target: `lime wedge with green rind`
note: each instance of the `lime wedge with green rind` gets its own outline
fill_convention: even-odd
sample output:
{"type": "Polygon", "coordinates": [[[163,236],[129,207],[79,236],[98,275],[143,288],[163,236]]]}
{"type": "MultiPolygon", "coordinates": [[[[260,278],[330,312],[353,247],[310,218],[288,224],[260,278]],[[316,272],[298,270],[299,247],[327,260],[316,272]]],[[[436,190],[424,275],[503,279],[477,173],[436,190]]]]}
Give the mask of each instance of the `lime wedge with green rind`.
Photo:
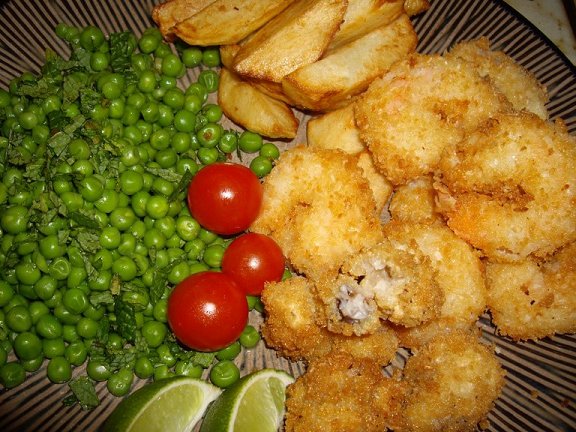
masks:
{"type": "Polygon", "coordinates": [[[209,404],[215,400],[221,393],[221,389],[205,381],[191,377],[179,376],[157,381],[146,385],[136,391],[121,402],[103,424],[101,432],[170,432],[190,431],[197,424],[204,414],[209,404]]]}
{"type": "Polygon", "coordinates": [[[273,369],[264,369],[245,376],[224,391],[208,409],[199,432],[276,432],[283,421],[285,409],[286,387],[294,382],[294,378],[284,371],[273,369]]]}

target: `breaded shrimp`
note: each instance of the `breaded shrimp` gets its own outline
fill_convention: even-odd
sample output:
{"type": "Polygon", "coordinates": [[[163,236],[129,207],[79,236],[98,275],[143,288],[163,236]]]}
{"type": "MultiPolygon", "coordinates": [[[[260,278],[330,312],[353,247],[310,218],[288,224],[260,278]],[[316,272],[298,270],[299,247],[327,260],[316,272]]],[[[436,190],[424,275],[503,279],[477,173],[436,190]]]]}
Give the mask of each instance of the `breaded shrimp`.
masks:
{"type": "Polygon", "coordinates": [[[479,316],[484,312],[487,301],[487,296],[484,275],[484,267],[476,250],[458,236],[444,224],[439,221],[428,223],[416,223],[392,221],[385,226],[385,234],[392,242],[405,243],[415,242],[424,255],[428,257],[437,274],[437,281],[443,293],[444,300],[438,317],[415,327],[407,328],[398,327],[398,332],[403,346],[413,348],[423,345],[438,332],[448,328],[470,329],[474,326],[479,316]]]}
{"type": "Polygon", "coordinates": [[[264,181],[264,198],[261,213],[250,230],[271,236],[280,246],[288,260],[297,271],[315,279],[327,272],[336,272],[346,258],[358,252],[364,247],[376,244],[382,237],[379,210],[368,182],[365,178],[355,156],[336,150],[317,149],[301,146],[297,146],[284,152],[278,160],[277,164],[264,181]]]}
{"type": "Polygon", "coordinates": [[[448,225],[460,236],[482,251],[492,261],[504,262],[519,261],[531,255],[546,256],[568,242],[576,240],[576,138],[570,136],[562,126],[542,120],[534,114],[524,112],[515,114],[502,114],[489,121],[456,146],[447,149],[442,158],[435,186],[439,193],[439,211],[446,216],[448,225]]]}
{"type": "Polygon", "coordinates": [[[265,319],[261,329],[262,336],[268,346],[276,350],[279,354],[292,360],[309,360],[326,355],[330,352],[348,353],[355,358],[370,358],[384,365],[388,364],[395,356],[398,346],[398,338],[393,330],[384,326],[373,334],[360,337],[349,337],[329,332],[323,322],[321,311],[312,292],[312,282],[303,277],[295,276],[283,281],[267,284],[262,293],[262,298],[265,308],[265,319]]]}
{"type": "Polygon", "coordinates": [[[489,39],[481,36],[478,40],[462,42],[454,46],[446,56],[447,58],[456,57],[471,62],[482,77],[486,77],[506,96],[516,110],[525,110],[533,112],[543,119],[548,119],[547,105],[548,97],[545,87],[537,80],[535,76],[516,62],[502,51],[491,50],[489,39]]]}
{"type": "Polygon", "coordinates": [[[436,280],[437,275],[432,266],[429,258],[422,253],[414,242],[407,243],[393,242],[385,238],[377,245],[351,257],[342,267],[339,275],[334,279],[324,279],[316,284],[317,296],[323,304],[329,330],[346,335],[360,335],[372,333],[380,328],[382,320],[409,327],[419,325],[436,317],[444,300],[443,294],[436,280]]]}
{"type": "Polygon", "coordinates": [[[478,74],[470,62],[454,58],[448,59],[438,55],[427,55],[415,54],[405,60],[398,62],[382,77],[374,81],[360,99],[355,102],[355,116],[361,139],[368,147],[372,153],[377,167],[394,186],[404,184],[416,177],[431,174],[436,168],[443,150],[448,145],[457,143],[470,131],[497,112],[511,110],[511,103],[489,81],[478,74]]]}
{"type": "Polygon", "coordinates": [[[317,323],[317,316],[320,309],[312,293],[312,282],[302,276],[294,276],[286,280],[267,284],[262,292],[261,298],[265,308],[265,319],[261,329],[262,336],[267,345],[277,350],[279,354],[292,360],[298,360],[309,359],[322,356],[331,351],[332,345],[328,331],[317,323]]]}
{"type": "Polygon", "coordinates": [[[403,371],[402,381],[405,385],[405,393],[399,415],[400,423],[394,428],[394,432],[447,432],[472,431],[477,424],[484,419],[499,396],[504,383],[504,372],[492,348],[480,343],[475,333],[452,331],[439,335],[409,358],[403,371]]]}
{"type": "Polygon", "coordinates": [[[385,377],[379,364],[368,359],[358,360],[344,354],[335,354],[311,361],[306,373],[297,379],[295,383],[287,388],[285,432],[380,432],[386,430],[388,418],[394,410],[394,391],[376,391],[384,386],[393,387],[394,381],[385,377]]]}
{"type": "Polygon", "coordinates": [[[396,189],[391,198],[388,209],[391,217],[394,220],[414,222],[423,222],[436,220],[440,218],[440,214],[436,212],[435,205],[436,192],[433,187],[433,180],[431,176],[422,176],[414,179],[396,189]]]}
{"type": "Polygon", "coordinates": [[[573,242],[561,249],[548,259],[544,260],[527,259],[518,263],[488,263],[486,271],[488,289],[488,304],[495,324],[500,334],[505,335],[517,340],[541,338],[559,333],[576,333],[576,243],[573,242]]]}

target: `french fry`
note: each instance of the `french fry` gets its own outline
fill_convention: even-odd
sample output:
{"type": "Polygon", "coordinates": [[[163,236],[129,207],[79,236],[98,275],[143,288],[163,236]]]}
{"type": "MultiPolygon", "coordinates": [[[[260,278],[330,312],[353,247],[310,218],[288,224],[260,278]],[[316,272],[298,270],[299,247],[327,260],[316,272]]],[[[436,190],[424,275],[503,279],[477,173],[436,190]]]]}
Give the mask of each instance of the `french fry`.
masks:
{"type": "Polygon", "coordinates": [[[217,0],[169,0],[155,6],[152,11],[152,18],[159,28],[164,37],[168,40],[173,40],[175,37],[173,30],[174,26],[179,22],[198,13],[203,9],[216,1],[217,0]]]}
{"type": "Polygon", "coordinates": [[[427,10],[430,6],[430,0],[404,0],[404,8],[406,12],[409,16],[413,16],[423,12],[427,10]]]}
{"type": "Polygon", "coordinates": [[[315,111],[325,111],[335,109],[346,105],[355,97],[366,89],[372,80],[384,73],[396,62],[415,50],[417,42],[417,36],[407,15],[403,14],[392,23],[377,29],[330,53],[318,61],[300,68],[291,73],[282,80],[282,87],[284,92],[296,107],[315,111]]]}
{"type": "Polygon", "coordinates": [[[222,68],[220,77],[218,93],[218,103],[227,117],[234,122],[251,131],[256,132],[268,138],[287,138],[291,139],[295,137],[298,129],[299,123],[292,110],[288,105],[261,92],[249,83],[242,80],[239,76],[225,68],[222,68]]]}
{"type": "Polygon", "coordinates": [[[342,24],[335,35],[328,48],[326,55],[331,51],[356,39],[374,30],[392,22],[404,12],[404,0],[350,0],[342,24]]]}
{"type": "Polygon", "coordinates": [[[174,27],[174,34],[181,39],[191,45],[202,46],[220,45],[237,43],[256,30],[289,6],[295,0],[216,0],[195,14],[177,23],[174,27]]]}
{"type": "Polygon", "coordinates": [[[347,0],[297,0],[255,33],[236,55],[233,70],[245,78],[260,79],[279,83],[282,78],[302,65],[309,64],[317,60],[323,53],[341,24],[348,2],[347,0]]]}

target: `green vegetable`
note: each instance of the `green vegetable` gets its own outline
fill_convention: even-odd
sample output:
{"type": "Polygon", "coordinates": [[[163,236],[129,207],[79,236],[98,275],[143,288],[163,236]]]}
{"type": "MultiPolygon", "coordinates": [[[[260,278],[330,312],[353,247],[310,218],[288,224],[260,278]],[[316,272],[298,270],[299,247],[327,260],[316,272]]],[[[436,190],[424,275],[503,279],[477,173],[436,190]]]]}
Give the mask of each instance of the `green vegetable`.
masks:
{"type": "Polygon", "coordinates": [[[238,368],[235,363],[230,360],[222,360],[212,367],[210,371],[210,381],[215,385],[221,388],[226,388],[230,386],[240,379],[240,372],[238,368]]]}

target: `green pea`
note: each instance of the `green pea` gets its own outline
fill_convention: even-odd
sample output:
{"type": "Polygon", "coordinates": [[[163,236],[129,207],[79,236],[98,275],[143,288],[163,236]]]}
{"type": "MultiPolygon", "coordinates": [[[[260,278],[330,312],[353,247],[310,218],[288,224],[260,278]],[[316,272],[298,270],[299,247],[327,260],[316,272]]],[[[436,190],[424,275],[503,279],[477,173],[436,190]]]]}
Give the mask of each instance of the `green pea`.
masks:
{"type": "Polygon", "coordinates": [[[242,346],[246,348],[252,348],[257,345],[261,338],[260,334],[256,328],[251,325],[247,325],[239,337],[239,341],[242,346]]]}
{"type": "Polygon", "coordinates": [[[174,369],[175,374],[181,376],[186,376],[194,378],[201,378],[204,370],[201,366],[192,363],[187,361],[178,361],[175,366],[174,369]]]}
{"type": "Polygon", "coordinates": [[[111,375],[108,379],[107,384],[107,388],[110,393],[115,396],[119,397],[124,396],[128,394],[132,385],[133,379],[133,371],[127,368],[122,368],[117,372],[111,375]]]}
{"type": "Polygon", "coordinates": [[[160,362],[169,367],[169,368],[173,367],[176,363],[177,359],[171,351],[168,345],[164,344],[162,344],[156,348],[157,354],[158,352],[160,362]]]}
{"type": "Polygon", "coordinates": [[[139,378],[143,379],[147,379],[154,375],[154,366],[151,360],[146,357],[142,356],[136,360],[134,367],[134,372],[139,378]]]}
{"type": "Polygon", "coordinates": [[[209,266],[213,268],[218,268],[220,267],[225,250],[225,247],[219,244],[210,244],[205,250],[203,256],[203,261],[209,266]]]}
{"type": "Polygon", "coordinates": [[[216,354],[216,358],[219,360],[233,360],[240,354],[241,350],[241,343],[237,341],[220,350],[216,354]]]}
{"type": "Polygon", "coordinates": [[[164,323],[159,321],[152,320],[144,323],[142,330],[142,335],[146,341],[148,345],[152,348],[156,348],[160,346],[164,341],[168,333],[168,329],[164,323]]]}
{"type": "Polygon", "coordinates": [[[7,310],[5,321],[8,328],[15,332],[20,333],[27,331],[32,327],[32,318],[29,311],[27,306],[23,305],[17,305],[7,310]]]}
{"type": "Polygon", "coordinates": [[[254,153],[259,152],[263,144],[262,136],[253,132],[247,131],[243,131],[240,136],[238,145],[241,150],[246,153],[254,153]]]}
{"type": "Polygon", "coordinates": [[[86,371],[88,376],[92,379],[96,381],[105,381],[110,378],[112,373],[109,365],[102,361],[98,360],[90,359],[86,366],[86,371]]]}
{"type": "Polygon", "coordinates": [[[63,296],[62,301],[64,306],[71,312],[75,314],[79,314],[83,312],[88,306],[88,298],[84,292],[77,288],[71,288],[66,290],[63,296]]]}
{"type": "Polygon", "coordinates": [[[0,382],[5,388],[10,389],[18,386],[24,382],[26,378],[26,372],[22,365],[18,362],[8,362],[1,366],[0,367],[0,382]]]}
{"type": "Polygon", "coordinates": [[[67,382],[71,379],[72,375],[72,368],[69,361],[63,356],[59,356],[51,359],[47,366],[47,376],[49,380],[55,383],[62,383],[67,382]]]}
{"type": "Polygon", "coordinates": [[[199,73],[198,79],[198,83],[200,83],[206,88],[209,93],[213,93],[218,89],[219,81],[219,76],[217,72],[213,70],[204,70],[199,73]]]}
{"type": "Polygon", "coordinates": [[[82,341],[76,341],[71,343],[66,347],[65,351],[64,356],[72,366],[79,366],[83,364],[86,360],[88,355],[88,351],[85,345],[82,341]]]}
{"type": "Polygon", "coordinates": [[[99,328],[98,322],[90,318],[84,317],[79,319],[76,325],[76,330],[79,336],[85,339],[93,339],[98,334],[99,328]]]}
{"type": "Polygon", "coordinates": [[[44,360],[44,357],[45,356],[41,355],[33,359],[25,360],[21,360],[20,362],[22,366],[26,372],[34,372],[38,370],[39,370],[42,365],[44,360]]]}
{"type": "Polygon", "coordinates": [[[252,171],[257,177],[261,178],[265,176],[270,173],[273,167],[272,161],[269,159],[259,155],[252,159],[249,166],[252,171]]]}
{"type": "Polygon", "coordinates": [[[39,337],[35,334],[31,332],[22,332],[24,333],[19,333],[17,337],[15,338],[13,348],[15,352],[19,359],[24,360],[30,360],[39,357],[42,353],[42,342],[39,337]]]}
{"type": "Polygon", "coordinates": [[[211,382],[215,385],[221,388],[225,388],[230,387],[234,383],[239,380],[240,376],[240,372],[238,368],[235,363],[229,360],[223,360],[214,365],[210,371],[209,376],[211,382]]]}
{"type": "Polygon", "coordinates": [[[62,337],[52,339],[42,339],[42,350],[45,357],[51,359],[56,357],[63,356],[65,352],[65,343],[62,337]]]}

